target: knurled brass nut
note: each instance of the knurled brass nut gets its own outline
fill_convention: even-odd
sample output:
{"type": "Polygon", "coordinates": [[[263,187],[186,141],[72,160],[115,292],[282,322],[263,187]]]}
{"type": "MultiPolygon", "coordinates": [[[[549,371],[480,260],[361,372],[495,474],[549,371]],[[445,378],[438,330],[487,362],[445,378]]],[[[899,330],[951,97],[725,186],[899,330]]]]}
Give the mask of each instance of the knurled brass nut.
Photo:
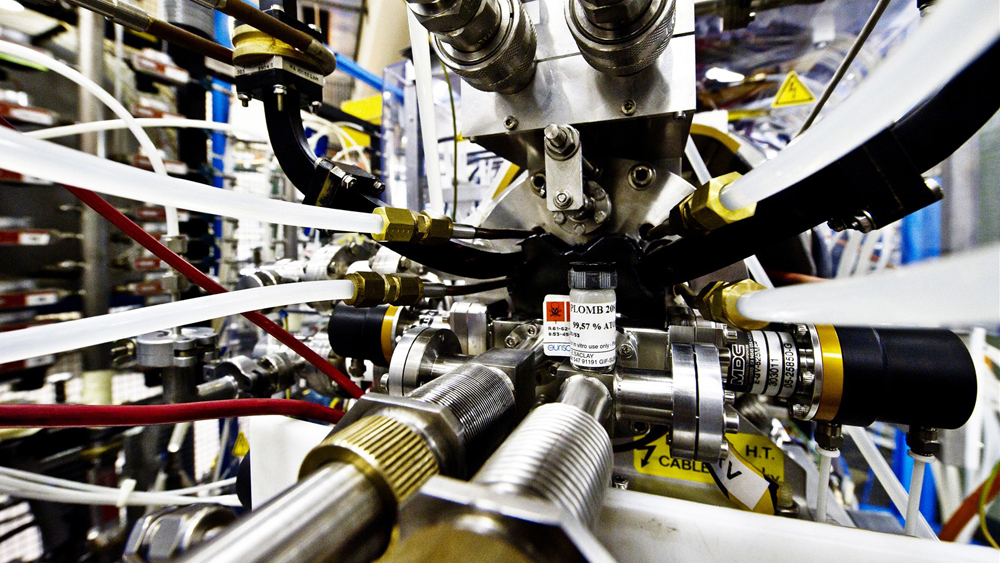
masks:
{"type": "Polygon", "coordinates": [[[414,213],[406,209],[390,207],[379,207],[373,210],[373,214],[380,216],[383,220],[382,230],[377,233],[372,233],[373,240],[383,242],[408,242],[414,239],[417,230],[416,217],[414,213]]]}
{"type": "Polygon", "coordinates": [[[759,283],[747,279],[735,283],[717,282],[707,287],[701,294],[699,310],[707,319],[728,324],[744,330],[758,330],[764,328],[769,323],[748,319],[739,313],[737,306],[740,296],[767,288],[759,283]]]}
{"type": "Polygon", "coordinates": [[[351,298],[344,300],[345,304],[352,305],[356,307],[371,307],[384,303],[387,293],[387,284],[385,278],[380,274],[373,272],[362,272],[349,273],[345,278],[353,283],[355,288],[354,294],[351,298]]]}
{"type": "Polygon", "coordinates": [[[722,189],[742,176],[738,172],[733,172],[710,180],[707,184],[699,188],[680,204],[680,211],[685,225],[688,229],[701,232],[709,232],[721,227],[753,216],[756,204],[752,204],[738,210],[730,210],[723,205],[719,198],[722,189]]]}

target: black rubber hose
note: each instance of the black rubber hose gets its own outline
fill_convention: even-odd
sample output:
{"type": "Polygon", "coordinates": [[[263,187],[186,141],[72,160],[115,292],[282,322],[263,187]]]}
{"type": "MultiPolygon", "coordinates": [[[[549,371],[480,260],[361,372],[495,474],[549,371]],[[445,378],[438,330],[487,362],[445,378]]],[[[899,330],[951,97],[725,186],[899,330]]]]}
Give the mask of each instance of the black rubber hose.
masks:
{"type": "Polygon", "coordinates": [[[897,122],[892,131],[918,169],[929,170],[951,155],[979,130],[1000,108],[1000,95],[996,88],[983,87],[983,77],[995,73],[1000,66],[1000,42],[997,42],[937,93],[897,122]]]}
{"type": "Polygon", "coordinates": [[[265,119],[270,142],[281,169],[297,189],[305,194],[319,159],[310,151],[300,113],[300,94],[293,88],[283,95],[283,110],[278,109],[277,95],[271,94],[264,97],[265,119]]]}

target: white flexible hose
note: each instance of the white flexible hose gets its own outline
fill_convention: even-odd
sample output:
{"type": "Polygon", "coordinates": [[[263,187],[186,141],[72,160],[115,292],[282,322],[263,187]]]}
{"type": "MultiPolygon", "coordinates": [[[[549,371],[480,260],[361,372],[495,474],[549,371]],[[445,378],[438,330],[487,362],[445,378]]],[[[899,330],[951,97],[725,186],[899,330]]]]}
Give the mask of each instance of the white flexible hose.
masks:
{"type": "MultiPolygon", "coordinates": [[[[217,122],[205,120],[196,120],[181,118],[135,118],[136,124],[143,128],[194,128],[245,134],[249,140],[266,142],[266,139],[261,139],[253,132],[242,128],[235,124],[217,122]]],[[[48,139],[72,136],[85,133],[124,129],[130,128],[126,120],[114,119],[47,128],[23,133],[24,135],[37,139],[48,139]]]]}
{"type": "Polygon", "coordinates": [[[743,295],[737,303],[738,312],[748,318],[760,321],[858,326],[879,325],[922,326],[996,326],[1000,320],[1000,245],[993,245],[936,260],[872,274],[867,276],[834,280],[759,291],[743,295]]]}
{"type": "Polygon", "coordinates": [[[204,503],[214,503],[229,506],[240,506],[239,500],[233,495],[213,497],[199,497],[169,494],[164,492],[131,492],[122,500],[122,492],[117,489],[110,489],[106,491],[76,490],[35,483],[26,480],[0,475],[0,492],[18,498],[64,503],[114,506],[120,504],[128,506],[153,506],[184,505],[204,503]]]}
{"type": "Polygon", "coordinates": [[[382,231],[382,218],[372,214],[308,206],[226,191],[182,179],[155,174],[130,166],[106,160],[45,141],[30,138],[6,128],[0,128],[0,168],[110,195],[211,214],[278,224],[307,227],[337,231],[369,233],[382,231]]]}
{"type": "MultiPolygon", "coordinates": [[[[907,509],[908,495],[883,457],[867,432],[864,428],[853,426],[844,426],[844,432],[851,437],[870,466],[879,482],[887,493],[896,508],[900,513],[905,514],[907,509]]],[[[914,524],[917,536],[938,541],[937,537],[919,511],[914,524]]]]}
{"type": "Polygon", "coordinates": [[[436,115],[434,107],[429,35],[427,31],[416,19],[415,15],[407,8],[407,18],[413,58],[413,64],[416,75],[416,88],[418,109],[424,154],[429,198],[428,207],[431,212],[440,215],[444,213],[444,199],[441,178],[437,131],[436,130],[436,115]]]}
{"type": "Polygon", "coordinates": [[[852,94],[771,160],[763,163],[721,191],[720,200],[727,209],[737,210],[771,196],[808,177],[864,143],[932,95],[975,59],[1000,37],[1000,17],[997,0],[966,0],[961,2],[939,3],[911,37],[876,69],[852,94]]]}
{"type": "Polygon", "coordinates": [[[916,528],[918,520],[923,484],[924,475],[927,464],[924,460],[915,459],[911,475],[909,490],[909,496],[905,516],[904,535],[916,536],[916,528]]]}
{"type": "Polygon", "coordinates": [[[817,487],[816,521],[822,523],[826,523],[827,519],[827,506],[830,486],[829,483],[832,466],[832,457],[827,455],[820,455],[819,475],[817,487]]]}
{"type": "Polygon", "coordinates": [[[354,293],[354,283],[344,280],[305,282],[242,290],[153,306],[100,316],[0,333],[0,363],[6,363],[85,347],[156,331],[246,312],[294,304],[349,299],[354,293]]]}
{"type": "MultiPolygon", "coordinates": [[[[0,467],[0,475],[33,483],[74,490],[103,492],[119,490],[114,488],[69,480],[12,468],[0,467]]],[[[177,495],[187,495],[207,490],[217,489],[235,484],[236,478],[227,479],[180,489],[162,491],[162,494],[177,495]]]]}
{"type": "MultiPolygon", "coordinates": [[[[135,137],[146,154],[155,173],[167,176],[166,167],[156,147],[146,132],[137,124],[135,119],[117,99],[97,84],[69,66],[44,53],[13,43],[0,40],[0,52],[45,67],[82,87],[97,98],[122,120],[135,137]]],[[[179,235],[179,221],[176,207],[165,206],[167,233],[170,237],[179,235]]]]}

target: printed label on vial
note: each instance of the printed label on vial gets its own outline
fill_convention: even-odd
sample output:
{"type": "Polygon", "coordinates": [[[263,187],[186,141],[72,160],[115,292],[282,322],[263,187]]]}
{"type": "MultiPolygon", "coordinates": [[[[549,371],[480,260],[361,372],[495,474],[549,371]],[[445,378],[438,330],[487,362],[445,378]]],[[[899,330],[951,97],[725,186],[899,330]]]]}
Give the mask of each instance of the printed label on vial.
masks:
{"type": "Polygon", "coordinates": [[[616,303],[612,301],[601,303],[570,303],[570,337],[571,363],[576,366],[600,368],[614,365],[616,357],[616,303]]]}
{"type": "Polygon", "coordinates": [[[569,295],[547,295],[544,300],[543,321],[543,349],[546,356],[570,356],[570,310],[569,295]]]}

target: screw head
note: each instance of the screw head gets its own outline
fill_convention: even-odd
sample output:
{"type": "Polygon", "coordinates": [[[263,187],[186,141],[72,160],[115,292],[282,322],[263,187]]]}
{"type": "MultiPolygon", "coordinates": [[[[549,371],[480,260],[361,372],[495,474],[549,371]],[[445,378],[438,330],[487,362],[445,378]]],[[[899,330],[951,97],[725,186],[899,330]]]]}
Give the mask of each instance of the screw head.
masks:
{"type": "Polygon", "coordinates": [[[632,345],[626,343],[621,345],[618,350],[619,353],[623,358],[628,359],[632,358],[635,354],[635,351],[632,345]]]}
{"type": "Polygon", "coordinates": [[[581,223],[577,223],[574,227],[574,233],[580,235],[584,234],[586,231],[586,227],[585,225],[581,223]]]}
{"type": "Polygon", "coordinates": [[[525,327],[526,334],[531,337],[534,337],[538,332],[538,328],[534,325],[530,325],[530,324],[525,327]]]}
{"type": "Polygon", "coordinates": [[[248,107],[249,103],[251,99],[249,95],[244,93],[238,93],[237,97],[242,104],[243,107],[248,107]]]}
{"type": "Polygon", "coordinates": [[[568,136],[565,130],[561,127],[555,124],[548,124],[545,128],[543,133],[547,143],[554,148],[560,148],[564,146],[568,140],[568,136]]]}
{"type": "Polygon", "coordinates": [[[629,486],[629,481],[626,477],[619,475],[615,475],[612,479],[612,487],[623,490],[627,490],[629,486]]]}
{"type": "Polygon", "coordinates": [[[568,192],[561,190],[555,194],[554,198],[554,202],[558,208],[565,208],[572,204],[573,200],[572,196],[568,192]]]}
{"type": "Polygon", "coordinates": [[[509,348],[513,348],[520,344],[521,339],[514,334],[511,334],[506,337],[505,341],[505,345],[509,348]]]}
{"type": "Polygon", "coordinates": [[[796,403],[791,406],[790,413],[793,418],[800,419],[804,419],[808,414],[809,408],[805,405],[800,403],[796,403]]]}
{"type": "Polygon", "coordinates": [[[316,101],[310,103],[310,109],[311,113],[315,113],[319,111],[319,110],[322,106],[322,102],[316,101]]]}
{"type": "Polygon", "coordinates": [[[519,123],[517,119],[513,116],[509,115],[504,119],[503,124],[504,128],[508,130],[512,130],[516,129],[519,123]]]}
{"type": "Polygon", "coordinates": [[[629,116],[633,115],[636,111],[636,104],[634,100],[630,99],[626,99],[621,106],[621,111],[623,115],[629,116]]]}
{"type": "Polygon", "coordinates": [[[553,221],[557,224],[561,225],[565,223],[566,219],[566,217],[564,213],[560,212],[557,212],[553,213],[553,221]]]}
{"type": "Polygon", "coordinates": [[[599,211],[595,213],[594,218],[595,222],[599,223],[603,223],[606,219],[607,221],[608,215],[603,211],[599,211]]]}

